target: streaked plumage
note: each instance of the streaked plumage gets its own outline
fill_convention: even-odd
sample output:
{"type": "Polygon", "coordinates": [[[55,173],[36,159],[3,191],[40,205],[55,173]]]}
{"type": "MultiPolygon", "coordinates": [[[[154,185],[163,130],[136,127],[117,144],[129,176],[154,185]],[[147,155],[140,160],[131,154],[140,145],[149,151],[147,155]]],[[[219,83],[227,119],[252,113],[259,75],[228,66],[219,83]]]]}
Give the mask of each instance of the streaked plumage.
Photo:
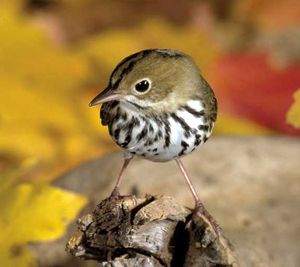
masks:
{"type": "MultiPolygon", "coordinates": [[[[107,102],[102,105],[101,112],[102,125],[108,125],[110,134],[116,143],[124,149],[130,154],[140,156],[153,161],[166,161],[174,159],[190,153],[198,146],[206,142],[211,133],[216,118],[217,106],[215,98],[212,91],[209,86],[199,74],[196,66],[190,58],[180,52],[172,50],[144,50],[125,59],[119,64],[111,75],[110,86],[116,88],[131,72],[135,72],[139,66],[152,67],[152,61],[159,64],[159,60],[167,60],[169,64],[175,64],[179,61],[182,61],[189,66],[187,72],[194,68],[192,73],[196,78],[199,84],[193,84],[189,91],[184,87],[192,82],[186,79],[185,84],[176,85],[176,90],[169,86],[167,90],[155,92],[152,103],[148,106],[144,99],[131,102],[131,100],[107,102]],[[142,61],[147,59],[152,56],[150,63],[146,64],[142,61]],[[160,103],[166,101],[165,105],[160,103]],[[179,93],[174,95],[174,91],[179,93]],[[172,103],[168,102],[173,99],[172,103]],[[115,78],[119,76],[122,78],[115,78]]],[[[179,68],[182,76],[186,78],[185,73],[182,73],[182,68],[179,68]]],[[[167,75],[172,75],[172,70],[167,70],[171,73],[167,75]]],[[[152,76],[156,77],[156,70],[152,76]]],[[[146,72],[147,77],[152,75],[146,72]]],[[[175,68],[174,73],[178,72],[175,68]]],[[[170,80],[173,82],[174,78],[170,80]]]]}
{"type": "Polygon", "coordinates": [[[184,105],[180,107],[177,111],[170,113],[165,112],[161,113],[144,114],[140,109],[134,106],[129,106],[125,103],[119,102],[115,103],[109,107],[102,107],[102,117],[103,123],[107,123],[109,128],[110,133],[115,142],[127,152],[131,154],[143,157],[152,161],[168,161],[185,155],[190,153],[198,146],[206,142],[211,133],[214,123],[207,118],[203,105],[200,100],[190,100],[184,105]],[[110,114],[116,114],[108,121],[106,121],[107,117],[103,115],[104,110],[110,114]]]}
{"type": "Polygon", "coordinates": [[[107,88],[96,97],[89,105],[102,104],[100,115],[102,124],[108,126],[109,132],[113,139],[125,152],[125,161],[112,195],[117,195],[120,181],[124,170],[133,156],[139,156],[152,161],[162,162],[172,160],[176,161],[187,181],[195,199],[197,210],[206,211],[194,189],[179,158],[190,153],[207,141],[213,129],[217,115],[217,101],[211,88],[201,75],[197,66],[190,57],[181,52],[168,49],[150,49],[141,51],[126,58],[119,63],[112,73],[107,88]]]}

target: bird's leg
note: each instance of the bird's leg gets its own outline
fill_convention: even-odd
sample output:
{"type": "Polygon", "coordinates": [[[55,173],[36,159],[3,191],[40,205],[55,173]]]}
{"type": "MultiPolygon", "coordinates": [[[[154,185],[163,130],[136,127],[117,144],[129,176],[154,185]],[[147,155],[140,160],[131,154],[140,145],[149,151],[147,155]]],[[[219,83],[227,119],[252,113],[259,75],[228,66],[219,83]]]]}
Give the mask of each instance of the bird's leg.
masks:
{"type": "Polygon", "coordinates": [[[126,168],[130,162],[132,158],[133,157],[125,157],[124,160],[121,170],[118,177],[117,181],[111,194],[111,197],[115,197],[120,195],[119,191],[119,187],[122,179],[123,177],[124,172],[126,168]]]}
{"type": "Polygon", "coordinates": [[[210,214],[206,209],[204,206],[203,202],[200,199],[193,185],[181,160],[180,159],[176,159],[176,163],[177,163],[187,183],[192,193],[193,197],[195,201],[195,206],[194,211],[195,213],[199,212],[205,216],[211,223],[213,225],[214,229],[217,233],[220,233],[221,229],[220,225],[218,223],[210,214]]]}

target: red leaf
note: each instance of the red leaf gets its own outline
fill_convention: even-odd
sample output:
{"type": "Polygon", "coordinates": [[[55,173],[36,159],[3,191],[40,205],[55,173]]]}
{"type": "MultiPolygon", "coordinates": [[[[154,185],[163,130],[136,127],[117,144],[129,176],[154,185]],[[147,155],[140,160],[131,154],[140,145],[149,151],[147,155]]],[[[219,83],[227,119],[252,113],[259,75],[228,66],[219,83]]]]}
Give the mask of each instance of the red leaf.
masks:
{"type": "Polygon", "coordinates": [[[285,116],[289,108],[293,101],[293,92],[300,87],[300,65],[295,65],[280,69],[273,65],[266,54],[246,53],[248,54],[233,54],[222,57],[216,64],[212,74],[211,81],[213,87],[214,87],[218,97],[221,110],[240,115],[257,122],[272,129],[285,133],[300,135],[300,131],[294,129],[290,126],[286,124],[285,116]]]}

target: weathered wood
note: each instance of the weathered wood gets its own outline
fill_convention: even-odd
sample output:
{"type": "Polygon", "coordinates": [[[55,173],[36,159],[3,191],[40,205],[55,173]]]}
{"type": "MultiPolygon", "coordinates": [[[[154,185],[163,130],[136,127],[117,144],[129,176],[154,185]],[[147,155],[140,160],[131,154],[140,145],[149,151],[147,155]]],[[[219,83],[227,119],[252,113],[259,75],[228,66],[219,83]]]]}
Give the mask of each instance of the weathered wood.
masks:
{"type": "Polygon", "coordinates": [[[133,196],[110,197],[102,201],[96,208],[93,213],[84,216],[78,220],[78,228],[68,242],[66,248],[72,255],[85,259],[92,259],[100,262],[102,267],[115,266],[137,266],[146,267],[155,266],[159,267],[164,266],[239,266],[228,242],[221,233],[217,234],[207,218],[200,214],[193,213],[188,209],[180,205],[171,197],[163,196],[148,196],[144,198],[137,198],[133,196]]]}

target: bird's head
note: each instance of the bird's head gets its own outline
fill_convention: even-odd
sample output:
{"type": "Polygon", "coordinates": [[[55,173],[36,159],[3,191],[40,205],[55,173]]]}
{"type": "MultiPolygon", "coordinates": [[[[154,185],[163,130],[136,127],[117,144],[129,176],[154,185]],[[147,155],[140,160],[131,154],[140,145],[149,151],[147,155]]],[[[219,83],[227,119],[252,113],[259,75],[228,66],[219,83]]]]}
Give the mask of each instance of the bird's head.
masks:
{"type": "Polygon", "coordinates": [[[118,64],[112,73],[107,88],[105,89],[91,101],[89,105],[92,106],[110,101],[117,100],[139,108],[172,109],[186,102],[194,94],[201,93],[201,87],[205,87],[203,84],[203,80],[195,63],[190,57],[181,52],[168,49],[152,49],[150,50],[144,50],[127,57],[118,64]]]}

